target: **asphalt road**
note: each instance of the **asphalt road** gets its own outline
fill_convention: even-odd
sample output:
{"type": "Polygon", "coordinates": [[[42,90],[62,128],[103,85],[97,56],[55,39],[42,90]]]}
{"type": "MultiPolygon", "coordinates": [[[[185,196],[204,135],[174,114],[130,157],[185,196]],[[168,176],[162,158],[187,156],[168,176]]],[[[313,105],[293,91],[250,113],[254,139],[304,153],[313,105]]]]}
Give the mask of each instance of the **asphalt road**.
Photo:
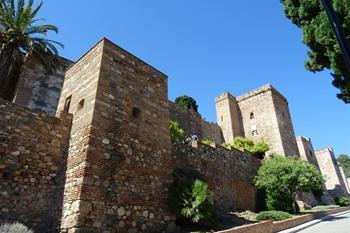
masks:
{"type": "Polygon", "coordinates": [[[283,233],[292,233],[296,232],[301,233],[350,233],[350,211],[347,211],[347,212],[329,216],[306,224],[301,225],[296,228],[291,229],[286,231],[283,231],[283,233]]]}

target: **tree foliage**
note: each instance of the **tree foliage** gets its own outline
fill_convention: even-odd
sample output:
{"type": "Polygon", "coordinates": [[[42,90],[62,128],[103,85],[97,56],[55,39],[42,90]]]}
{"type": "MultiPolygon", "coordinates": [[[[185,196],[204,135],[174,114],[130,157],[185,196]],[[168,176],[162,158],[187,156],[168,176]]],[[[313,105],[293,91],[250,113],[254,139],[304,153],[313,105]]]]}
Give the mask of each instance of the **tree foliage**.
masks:
{"type": "Polygon", "coordinates": [[[345,176],[348,178],[350,178],[350,157],[347,155],[344,154],[340,155],[337,159],[338,164],[344,169],[345,176]]]}
{"type": "MultiPolygon", "coordinates": [[[[335,37],[326,13],[320,0],[280,0],[284,6],[284,12],[289,19],[303,31],[303,43],[307,45],[310,49],[308,52],[309,60],[305,62],[305,67],[309,70],[313,72],[323,71],[325,69],[330,69],[332,72],[334,86],[340,89],[340,93],[336,95],[346,103],[350,103],[350,73],[347,69],[342,55],[340,47],[335,37]]],[[[350,44],[350,0],[332,0],[333,7],[336,12],[345,34],[347,40],[350,44]]]]}
{"type": "Polygon", "coordinates": [[[180,127],[178,122],[174,121],[170,121],[170,132],[171,140],[173,141],[177,141],[177,142],[181,141],[184,137],[185,135],[185,131],[181,128],[180,127]]]}
{"type": "Polygon", "coordinates": [[[196,112],[198,112],[198,106],[196,102],[196,100],[191,97],[185,95],[183,96],[178,97],[175,99],[175,103],[184,108],[191,109],[196,112]]]}
{"type": "Polygon", "coordinates": [[[295,201],[296,192],[311,192],[314,190],[320,189],[324,181],[323,177],[315,167],[309,163],[305,161],[292,157],[276,156],[263,162],[255,179],[255,184],[258,188],[266,190],[267,196],[267,206],[269,210],[279,210],[294,213],[298,211],[295,201]]]}
{"type": "Polygon", "coordinates": [[[15,0],[0,0],[0,97],[8,100],[12,100],[14,96],[16,87],[19,80],[23,68],[30,58],[34,58],[40,62],[47,72],[51,73],[56,69],[58,62],[57,56],[58,52],[56,46],[60,46],[63,47],[63,45],[55,41],[43,38],[50,32],[58,32],[58,28],[52,25],[40,25],[36,24],[43,19],[37,19],[36,17],[42,6],[42,2],[35,7],[33,0],[18,0],[15,4],[15,0]]]}
{"type": "Polygon", "coordinates": [[[207,183],[200,177],[199,173],[193,170],[182,169],[176,168],[173,173],[173,183],[169,190],[169,196],[168,203],[171,213],[175,215],[178,219],[182,219],[189,220],[193,223],[198,223],[202,220],[209,219],[213,214],[213,199],[212,194],[208,187],[207,183]]]}

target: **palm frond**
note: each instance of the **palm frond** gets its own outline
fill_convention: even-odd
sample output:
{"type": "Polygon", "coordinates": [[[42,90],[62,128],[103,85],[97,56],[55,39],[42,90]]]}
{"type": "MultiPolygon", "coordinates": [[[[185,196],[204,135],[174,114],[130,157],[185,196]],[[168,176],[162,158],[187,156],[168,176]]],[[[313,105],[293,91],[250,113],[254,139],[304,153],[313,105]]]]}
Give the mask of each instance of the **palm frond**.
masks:
{"type": "Polygon", "coordinates": [[[30,17],[33,18],[35,17],[40,10],[43,4],[43,1],[41,1],[37,7],[33,10],[30,17]]]}

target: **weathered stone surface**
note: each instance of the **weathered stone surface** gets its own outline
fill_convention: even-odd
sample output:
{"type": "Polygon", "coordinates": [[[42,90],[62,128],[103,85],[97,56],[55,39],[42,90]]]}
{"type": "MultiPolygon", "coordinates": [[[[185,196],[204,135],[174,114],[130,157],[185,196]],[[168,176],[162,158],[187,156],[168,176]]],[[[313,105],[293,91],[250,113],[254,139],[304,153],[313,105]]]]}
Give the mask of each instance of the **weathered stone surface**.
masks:
{"type": "MultiPolygon", "coordinates": [[[[67,71],[58,110],[63,110],[67,98],[71,98],[69,112],[74,114],[68,160],[63,216],[72,216],[76,211],[74,200],[82,200],[92,203],[92,208],[84,217],[84,224],[78,228],[114,232],[126,232],[130,229],[146,232],[159,232],[165,229],[174,218],[163,218],[168,215],[166,202],[168,185],[171,181],[171,147],[169,131],[169,109],[167,97],[167,80],[166,76],[110,42],[104,39],[95,46],[67,71]],[[78,104],[84,99],[84,107],[78,104]],[[155,213],[150,219],[149,212],[155,213]]],[[[62,217],[62,230],[67,230],[71,227],[78,227],[65,224],[66,218],[62,217]]]]}
{"type": "Polygon", "coordinates": [[[185,130],[187,136],[197,135],[200,140],[208,139],[215,142],[219,144],[223,143],[224,141],[221,130],[218,124],[211,123],[206,121],[207,120],[202,119],[201,115],[192,110],[183,108],[175,103],[169,101],[170,116],[171,120],[178,122],[181,128],[185,130]]]}
{"type": "Polygon", "coordinates": [[[236,136],[244,136],[252,139],[256,141],[266,141],[269,145],[271,149],[269,153],[273,153],[292,156],[300,156],[295,138],[294,130],[288,105],[287,99],[269,84],[268,84],[235,98],[230,93],[225,93],[217,97],[216,100],[217,116],[219,124],[222,129],[224,137],[226,142],[232,142],[232,139],[236,136]]]}
{"type": "Polygon", "coordinates": [[[334,197],[345,196],[349,196],[349,193],[347,192],[345,182],[343,178],[340,170],[335,158],[334,153],[332,148],[326,148],[319,150],[315,151],[315,155],[322,174],[325,178],[326,181],[325,184],[327,191],[334,197]]]}
{"type": "Polygon", "coordinates": [[[29,64],[25,68],[22,75],[23,79],[19,85],[14,101],[15,103],[29,108],[36,111],[41,111],[53,116],[55,115],[63,84],[64,80],[64,73],[67,67],[69,67],[73,62],[63,58],[59,57],[60,64],[57,70],[54,74],[47,74],[42,66],[35,60],[31,60],[29,64]]]}
{"type": "Polygon", "coordinates": [[[199,171],[200,173],[208,183],[209,187],[214,193],[214,198],[216,206],[221,209],[230,210],[246,210],[248,209],[254,211],[256,207],[256,189],[254,186],[253,180],[260,165],[260,160],[256,159],[252,154],[235,150],[229,150],[220,146],[215,148],[199,143],[194,147],[181,144],[173,144],[172,153],[174,166],[181,168],[191,168],[199,171]]]}
{"type": "Polygon", "coordinates": [[[67,145],[71,121],[71,116],[68,114],[62,114],[59,119],[43,113],[35,113],[28,109],[0,99],[0,193],[0,224],[9,221],[20,221],[32,228],[38,232],[54,232],[58,226],[58,221],[61,215],[65,172],[66,160],[66,147],[62,146],[58,148],[50,146],[52,141],[56,141],[60,145],[67,145]],[[61,138],[49,132],[54,131],[61,135],[61,138]],[[51,169],[59,167],[61,169],[51,169]]]}

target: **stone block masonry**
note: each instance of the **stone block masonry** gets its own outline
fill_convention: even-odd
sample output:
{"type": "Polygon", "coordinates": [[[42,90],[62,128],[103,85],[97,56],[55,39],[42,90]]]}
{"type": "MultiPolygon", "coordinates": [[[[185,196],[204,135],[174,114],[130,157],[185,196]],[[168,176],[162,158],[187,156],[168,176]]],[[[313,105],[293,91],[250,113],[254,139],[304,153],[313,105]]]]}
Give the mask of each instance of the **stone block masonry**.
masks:
{"type": "Polygon", "coordinates": [[[169,100],[170,119],[179,123],[180,128],[184,129],[187,136],[192,136],[190,135],[196,134],[200,140],[208,139],[218,144],[222,144],[224,141],[220,126],[217,124],[208,122],[202,118],[200,114],[190,109],[184,108],[170,101],[169,100]]]}
{"type": "Polygon", "coordinates": [[[315,151],[316,158],[320,168],[321,172],[324,177],[326,181],[325,184],[326,188],[330,194],[331,193],[334,197],[344,196],[348,196],[349,198],[349,193],[347,192],[345,182],[342,177],[341,172],[335,158],[334,153],[332,148],[326,148],[319,150],[315,151]]]}
{"type": "Polygon", "coordinates": [[[30,110],[12,103],[7,102],[0,99],[0,208],[0,223],[19,221],[32,228],[37,232],[58,232],[58,221],[61,215],[62,202],[63,198],[63,190],[65,179],[65,171],[68,139],[71,122],[71,115],[66,113],[59,114],[59,119],[42,113],[34,113],[30,110]]]}
{"type": "Polygon", "coordinates": [[[33,110],[38,111],[44,112],[48,114],[53,116],[55,115],[63,84],[65,77],[65,70],[74,63],[68,60],[61,57],[58,57],[59,64],[56,71],[52,74],[48,74],[43,67],[39,62],[35,60],[31,60],[25,67],[22,74],[22,78],[20,81],[15,97],[14,102],[20,105],[25,106],[33,110]]]}
{"type": "Polygon", "coordinates": [[[294,130],[288,105],[287,99],[281,94],[271,85],[267,84],[257,89],[235,98],[229,93],[224,93],[216,98],[217,119],[223,133],[226,142],[231,143],[235,136],[243,136],[252,139],[257,142],[262,141],[266,141],[269,145],[271,150],[267,153],[269,154],[273,153],[291,156],[300,156],[295,138],[294,130]]]}
{"type": "Polygon", "coordinates": [[[73,66],[68,71],[59,106],[59,111],[65,108],[74,114],[68,161],[62,227],[62,232],[160,232],[172,226],[174,219],[167,211],[168,186],[171,181],[171,148],[169,126],[169,108],[167,96],[167,77],[163,74],[104,38],[87,53],[73,66]]]}
{"type": "Polygon", "coordinates": [[[252,154],[233,149],[234,150],[229,150],[223,147],[219,146],[216,148],[199,143],[195,143],[191,146],[180,144],[173,144],[172,151],[173,163],[175,167],[195,169],[199,172],[208,183],[210,189],[213,191],[214,195],[215,206],[220,209],[232,211],[241,210],[248,210],[255,211],[256,207],[256,194],[257,190],[254,186],[253,180],[256,175],[261,163],[260,160],[255,158],[252,154]]]}

